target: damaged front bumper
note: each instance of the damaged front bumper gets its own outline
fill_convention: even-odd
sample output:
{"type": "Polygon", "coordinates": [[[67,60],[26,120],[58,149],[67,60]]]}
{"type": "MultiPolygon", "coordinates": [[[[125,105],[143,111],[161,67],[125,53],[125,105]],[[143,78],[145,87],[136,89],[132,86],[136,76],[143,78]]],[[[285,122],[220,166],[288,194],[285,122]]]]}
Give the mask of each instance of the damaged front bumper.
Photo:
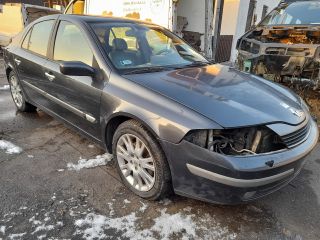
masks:
{"type": "Polygon", "coordinates": [[[203,148],[184,140],[178,144],[173,144],[162,140],[162,145],[165,151],[171,170],[173,185],[174,189],[177,194],[215,203],[230,204],[245,202],[256,199],[271,193],[286,185],[298,175],[302,168],[307,156],[317,144],[319,135],[317,126],[315,122],[311,120],[311,128],[308,137],[304,142],[293,148],[270,153],[246,156],[229,156],[216,153],[203,148]]]}

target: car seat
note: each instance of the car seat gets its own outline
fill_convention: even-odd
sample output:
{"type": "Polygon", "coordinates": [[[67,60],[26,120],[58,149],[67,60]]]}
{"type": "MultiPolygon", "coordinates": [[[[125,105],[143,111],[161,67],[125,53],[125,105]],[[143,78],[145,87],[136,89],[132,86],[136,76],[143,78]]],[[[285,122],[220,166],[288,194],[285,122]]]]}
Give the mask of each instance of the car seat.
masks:
{"type": "Polygon", "coordinates": [[[128,51],[128,46],[125,40],[120,38],[114,38],[112,42],[112,50],[109,54],[109,56],[113,63],[117,68],[126,68],[134,66],[138,65],[137,64],[137,59],[136,55],[132,52],[128,51]]]}

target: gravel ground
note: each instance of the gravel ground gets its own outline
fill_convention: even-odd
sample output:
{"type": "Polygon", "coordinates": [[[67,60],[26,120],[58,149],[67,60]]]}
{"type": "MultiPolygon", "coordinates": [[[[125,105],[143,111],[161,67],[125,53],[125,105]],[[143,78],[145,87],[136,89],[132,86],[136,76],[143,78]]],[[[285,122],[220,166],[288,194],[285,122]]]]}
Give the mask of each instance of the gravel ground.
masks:
{"type": "Polygon", "coordinates": [[[320,146],[311,154],[308,162],[300,175],[287,187],[263,199],[246,205],[232,206],[219,206],[177,196],[157,202],[145,201],[133,194],[124,187],[118,176],[113,162],[108,154],[98,158],[96,157],[105,153],[91,142],[66,127],[41,111],[30,114],[16,112],[7,85],[2,66],[0,66],[0,216],[0,239],[246,239],[320,239],[320,209],[320,146]]]}

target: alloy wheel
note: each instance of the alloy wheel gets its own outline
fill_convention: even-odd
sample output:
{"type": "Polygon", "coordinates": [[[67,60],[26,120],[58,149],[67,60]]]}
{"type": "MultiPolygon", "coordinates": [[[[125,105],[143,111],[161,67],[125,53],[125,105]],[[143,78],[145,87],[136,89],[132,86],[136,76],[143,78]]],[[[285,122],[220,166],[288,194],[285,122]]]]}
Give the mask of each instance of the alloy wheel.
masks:
{"type": "Polygon", "coordinates": [[[123,134],[119,139],[117,143],[116,149],[117,159],[120,169],[123,175],[129,184],[137,190],[144,192],[149,191],[153,186],[155,182],[155,164],[154,159],[148,148],[141,139],[134,135],[130,134],[123,134]]]}
{"type": "Polygon", "coordinates": [[[17,76],[12,75],[10,79],[10,87],[12,96],[14,101],[18,108],[21,108],[23,105],[23,97],[21,87],[16,77],[17,76]]]}

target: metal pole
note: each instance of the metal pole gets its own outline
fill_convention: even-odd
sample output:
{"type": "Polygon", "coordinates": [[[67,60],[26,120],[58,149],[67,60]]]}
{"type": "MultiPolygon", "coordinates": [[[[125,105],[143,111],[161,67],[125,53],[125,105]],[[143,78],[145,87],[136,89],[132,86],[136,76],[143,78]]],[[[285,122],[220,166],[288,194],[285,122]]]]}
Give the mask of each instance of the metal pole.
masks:
{"type": "Polygon", "coordinates": [[[245,31],[247,32],[252,27],[254,16],[254,14],[257,2],[256,0],[250,0],[249,6],[247,19],[245,31]]]}
{"type": "Polygon", "coordinates": [[[172,31],[175,33],[177,33],[177,8],[178,1],[173,1],[172,4],[172,31]]]}
{"type": "Polygon", "coordinates": [[[205,3],[205,31],[204,48],[204,52],[206,57],[210,59],[212,59],[212,38],[213,30],[214,12],[215,0],[206,0],[205,3]]]}
{"type": "Polygon", "coordinates": [[[261,19],[264,19],[266,16],[268,12],[268,6],[264,5],[263,6],[262,16],[261,19]]]}
{"type": "Polygon", "coordinates": [[[224,0],[217,0],[217,6],[215,19],[214,30],[213,40],[212,47],[212,56],[214,61],[216,61],[217,57],[217,53],[219,40],[220,38],[221,28],[223,13],[224,4],[224,0]]]}

